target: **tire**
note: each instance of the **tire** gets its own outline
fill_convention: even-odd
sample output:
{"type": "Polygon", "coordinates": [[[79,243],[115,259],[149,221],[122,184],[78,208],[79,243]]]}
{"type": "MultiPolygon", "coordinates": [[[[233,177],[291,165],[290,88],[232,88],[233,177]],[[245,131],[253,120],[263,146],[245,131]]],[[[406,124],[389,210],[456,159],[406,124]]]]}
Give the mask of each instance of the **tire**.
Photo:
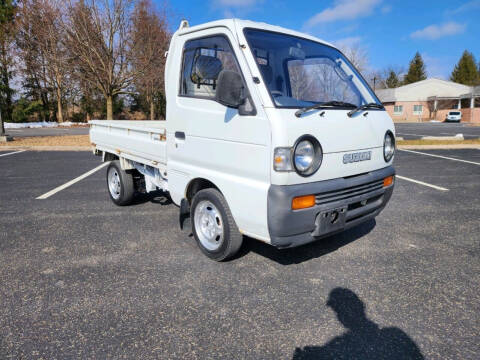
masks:
{"type": "Polygon", "coordinates": [[[219,191],[209,187],[196,193],[192,201],[191,212],[191,217],[192,231],[198,246],[207,257],[216,261],[224,261],[234,256],[239,250],[243,241],[243,237],[238,228],[235,222],[225,199],[219,191]]]}
{"type": "Polygon", "coordinates": [[[134,196],[134,182],[132,174],[128,173],[121,169],[120,162],[118,160],[110,162],[107,168],[107,175],[106,179],[108,192],[111,199],[116,205],[121,206],[129,205],[132,201],[134,196]]]}

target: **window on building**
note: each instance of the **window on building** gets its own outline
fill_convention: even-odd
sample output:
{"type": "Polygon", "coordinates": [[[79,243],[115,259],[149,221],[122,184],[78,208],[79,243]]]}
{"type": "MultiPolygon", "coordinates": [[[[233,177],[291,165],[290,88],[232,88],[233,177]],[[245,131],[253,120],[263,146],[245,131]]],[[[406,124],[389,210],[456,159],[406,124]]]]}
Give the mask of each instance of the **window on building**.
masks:
{"type": "Polygon", "coordinates": [[[414,105],[413,112],[414,115],[421,115],[423,112],[423,105],[414,105]]]}
{"type": "Polygon", "coordinates": [[[394,108],[394,114],[397,115],[401,115],[403,112],[403,105],[395,105],[394,108]]]}

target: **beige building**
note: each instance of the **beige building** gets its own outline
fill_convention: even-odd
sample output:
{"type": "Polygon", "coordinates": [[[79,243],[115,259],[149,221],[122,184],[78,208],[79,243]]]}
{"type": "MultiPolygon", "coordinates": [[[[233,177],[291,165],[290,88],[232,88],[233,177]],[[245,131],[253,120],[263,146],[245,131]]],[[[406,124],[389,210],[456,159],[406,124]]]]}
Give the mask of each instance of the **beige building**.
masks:
{"type": "Polygon", "coordinates": [[[433,78],[425,80],[396,88],[377,90],[377,95],[384,105],[392,118],[395,122],[408,121],[421,121],[436,120],[443,121],[449,111],[459,109],[462,113],[462,122],[480,122],[480,87],[471,87],[449,81],[433,78]]]}

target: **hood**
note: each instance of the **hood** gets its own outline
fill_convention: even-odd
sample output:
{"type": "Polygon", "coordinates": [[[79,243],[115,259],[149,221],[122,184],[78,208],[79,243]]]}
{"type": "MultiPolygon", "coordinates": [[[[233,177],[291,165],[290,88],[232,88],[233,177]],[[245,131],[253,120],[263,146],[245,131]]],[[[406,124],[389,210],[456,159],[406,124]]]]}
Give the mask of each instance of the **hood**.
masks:
{"type": "Polygon", "coordinates": [[[294,172],[278,172],[272,171],[272,184],[294,184],[325,180],[354,175],[379,169],[389,165],[383,158],[383,146],[385,134],[388,130],[394,132],[393,122],[386,111],[378,110],[359,111],[352,117],[347,116],[348,110],[333,109],[323,110],[313,110],[304,114],[299,118],[295,116],[296,109],[287,109],[267,108],[267,113],[270,120],[272,131],[272,150],[277,147],[292,147],[300,136],[308,134],[313,136],[320,142],[323,152],[323,160],[320,169],[310,177],[302,177],[294,172]],[[363,150],[372,150],[371,160],[345,164],[342,160],[345,153],[359,152],[363,150]],[[319,115],[324,112],[323,116],[319,115]]]}
{"type": "Polygon", "coordinates": [[[304,114],[299,118],[295,116],[296,109],[271,109],[269,116],[274,117],[271,121],[273,129],[278,129],[277,136],[273,140],[274,146],[293,146],[298,138],[303,135],[308,134],[312,135],[317,138],[321,145],[324,154],[343,152],[379,147],[383,147],[384,136],[387,130],[395,131],[392,128],[392,122],[386,111],[373,110],[361,111],[357,112],[352,118],[347,115],[349,110],[332,109],[320,110],[313,110],[304,114]],[[280,134],[283,128],[285,130],[285,134],[280,134]],[[323,116],[319,115],[324,112],[323,116]]]}

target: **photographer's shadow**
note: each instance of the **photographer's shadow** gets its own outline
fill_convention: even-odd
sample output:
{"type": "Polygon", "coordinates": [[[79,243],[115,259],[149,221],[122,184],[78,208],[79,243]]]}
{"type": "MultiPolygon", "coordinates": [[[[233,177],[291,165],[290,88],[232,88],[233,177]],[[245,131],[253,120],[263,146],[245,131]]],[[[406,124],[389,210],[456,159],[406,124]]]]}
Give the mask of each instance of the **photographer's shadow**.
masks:
{"type": "Polygon", "coordinates": [[[353,291],[345,288],[337,288],[331,291],[327,303],[336,313],[338,319],[347,330],[344,334],[336,337],[322,346],[309,346],[302,348],[296,348],[293,356],[293,360],[322,359],[388,359],[392,360],[399,359],[424,359],[423,355],[413,340],[401,329],[394,327],[381,328],[375,323],[366,317],[364,304],[353,291]]]}

